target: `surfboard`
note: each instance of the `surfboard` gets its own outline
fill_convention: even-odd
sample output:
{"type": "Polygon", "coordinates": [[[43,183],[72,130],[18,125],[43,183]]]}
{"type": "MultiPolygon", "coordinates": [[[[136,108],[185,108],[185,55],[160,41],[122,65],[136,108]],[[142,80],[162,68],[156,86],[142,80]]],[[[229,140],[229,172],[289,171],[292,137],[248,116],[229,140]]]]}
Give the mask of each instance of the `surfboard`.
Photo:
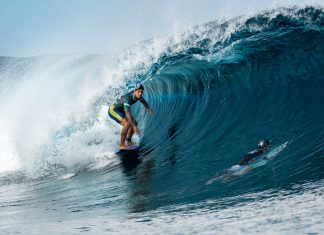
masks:
{"type": "Polygon", "coordinates": [[[131,145],[133,146],[130,146],[126,149],[119,149],[114,153],[121,156],[134,155],[139,154],[139,146],[135,145],[131,145]]]}
{"type": "Polygon", "coordinates": [[[115,152],[115,153],[119,158],[123,166],[126,168],[135,166],[140,163],[140,157],[139,150],[140,150],[139,146],[135,145],[131,146],[126,149],[120,149],[115,152]]]}

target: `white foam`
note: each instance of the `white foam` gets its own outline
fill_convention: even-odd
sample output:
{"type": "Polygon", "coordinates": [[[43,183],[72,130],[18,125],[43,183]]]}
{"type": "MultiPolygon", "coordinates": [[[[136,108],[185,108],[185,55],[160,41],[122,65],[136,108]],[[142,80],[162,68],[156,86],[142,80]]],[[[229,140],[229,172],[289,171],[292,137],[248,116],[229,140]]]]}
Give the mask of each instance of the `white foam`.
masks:
{"type": "MultiPolygon", "coordinates": [[[[0,110],[1,114],[0,121],[1,125],[7,127],[0,134],[0,144],[2,147],[0,162],[1,170],[4,171],[21,168],[26,171],[31,173],[37,171],[41,162],[47,161],[48,148],[55,133],[66,126],[75,124],[78,125],[92,118],[92,105],[96,99],[105,92],[108,86],[119,83],[114,81],[116,73],[112,70],[106,70],[101,59],[99,62],[93,59],[86,62],[79,61],[83,58],[74,56],[70,57],[63,57],[51,63],[39,62],[35,61],[30,70],[23,77],[9,78],[8,79],[17,79],[15,87],[10,86],[11,90],[2,83],[3,89],[0,93],[0,110]]],[[[82,138],[80,132],[78,136],[73,137],[78,141],[85,141],[86,136],[82,138]]],[[[78,155],[82,155],[85,150],[79,152],[78,155]]],[[[109,127],[104,129],[109,133],[109,127]]],[[[75,148],[79,143],[74,143],[75,148]]],[[[91,151],[89,147],[87,152],[91,151]]],[[[89,152],[86,156],[90,156],[89,152]]]]}
{"type": "Polygon", "coordinates": [[[21,166],[21,164],[18,158],[17,159],[17,154],[15,150],[14,145],[12,141],[6,131],[5,128],[0,128],[0,134],[1,132],[0,139],[0,173],[15,171],[19,170],[21,166]]]}
{"type": "Polygon", "coordinates": [[[71,172],[72,173],[67,173],[59,177],[58,179],[65,180],[69,179],[77,175],[77,173],[71,172]]]}

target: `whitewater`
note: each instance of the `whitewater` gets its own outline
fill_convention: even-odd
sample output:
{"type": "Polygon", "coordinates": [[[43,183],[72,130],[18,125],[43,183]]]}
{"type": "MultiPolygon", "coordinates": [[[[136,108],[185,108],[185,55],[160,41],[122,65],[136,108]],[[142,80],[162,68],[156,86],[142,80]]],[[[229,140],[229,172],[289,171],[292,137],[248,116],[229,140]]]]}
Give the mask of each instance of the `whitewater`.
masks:
{"type": "Polygon", "coordinates": [[[89,234],[166,234],[246,234],[323,234],[324,204],[323,199],[324,181],[324,12],[321,6],[303,7],[279,8],[220,22],[216,21],[188,28],[163,37],[154,38],[129,47],[119,54],[68,55],[62,54],[27,57],[0,57],[0,234],[74,234],[82,232],[89,234]],[[121,95],[140,85],[145,85],[144,96],[156,114],[150,116],[139,103],[131,109],[142,133],[137,141],[140,145],[140,160],[131,164],[123,162],[116,154],[121,128],[108,118],[107,109],[121,95]],[[272,152],[240,171],[231,172],[232,167],[247,153],[256,148],[259,140],[265,138],[272,140],[272,152]]]}

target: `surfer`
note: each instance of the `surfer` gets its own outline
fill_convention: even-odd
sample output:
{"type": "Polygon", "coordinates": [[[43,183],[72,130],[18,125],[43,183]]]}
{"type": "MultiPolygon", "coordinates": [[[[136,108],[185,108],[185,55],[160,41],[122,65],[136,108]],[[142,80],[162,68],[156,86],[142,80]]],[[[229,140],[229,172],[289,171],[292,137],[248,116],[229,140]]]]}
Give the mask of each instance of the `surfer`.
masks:
{"type": "Polygon", "coordinates": [[[212,183],[218,179],[225,179],[235,175],[240,175],[245,173],[253,169],[254,168],[248,165],[248,164],[256,158],[269,151],[270,147],[271,141],[264,139],[265,140],[260,140],[258,144],[258,148],[255,150],[250,152],[243,157],[239,162],[232,166],[230,168],[218,173],[215,177],[211,179],[206,182],[206,186],[212,183]]]}
{"type": "Polygon", "coordinates": [[[144,91],[143,85],[140,85],[139,87],[121,96],[121,98],[117,100],[114,104],[110,106],[108,113],[111,118],[119,124],[123,126],[121,133],[120,144],[120,149],[126,149],[130,146],[135,144],[131,140],[134,133],[138,135],[139,131],[137,124],[138,124],[134,118],[131,113],[130,106],[134,104],[138,101],[140,101],[148,111],[151,115],[154,114],[153,110],[149,106],[145,99],[144,99],[142,95],[144,91]]]}
{"type": "Polygon", "coordinates": [[[268,151],[270,147],[271,141],[267,140],[260,140],[258,144],[258,148],[255,150],[250,152],[241,159],[236,165],[242,166],[247,164],[254,160],[257,157],[268,151]]]}

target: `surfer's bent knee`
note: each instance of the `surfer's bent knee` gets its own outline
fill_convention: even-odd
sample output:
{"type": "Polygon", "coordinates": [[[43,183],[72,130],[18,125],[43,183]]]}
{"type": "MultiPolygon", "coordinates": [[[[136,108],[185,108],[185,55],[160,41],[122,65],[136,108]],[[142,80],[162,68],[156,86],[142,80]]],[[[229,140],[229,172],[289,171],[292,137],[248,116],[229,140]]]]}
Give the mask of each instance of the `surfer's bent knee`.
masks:
{"type": "Polygon", "coordinates": [[[126,126],[124,127],[128,127],[130,125],[129,121],[125,118],[121,121],[121,125],[126,126]]]}

